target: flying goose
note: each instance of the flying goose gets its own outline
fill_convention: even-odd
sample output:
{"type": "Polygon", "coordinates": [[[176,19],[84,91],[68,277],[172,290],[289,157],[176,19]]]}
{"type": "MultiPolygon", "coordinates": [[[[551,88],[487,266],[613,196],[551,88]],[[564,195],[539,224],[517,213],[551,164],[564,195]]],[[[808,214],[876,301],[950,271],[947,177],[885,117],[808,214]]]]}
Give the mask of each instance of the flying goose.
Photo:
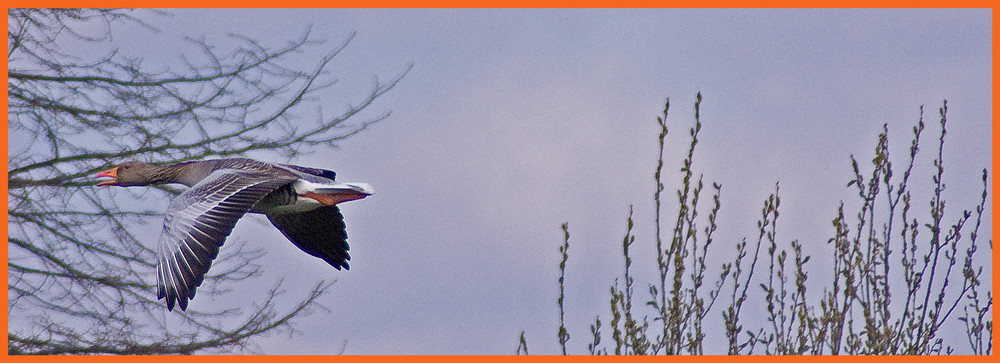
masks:
{"type": "Polygon", "coordinates": [[[94,175],[95,178],[110,177],[96,185],[139,186],[174,183],[191,187],[172,199],[167,210],[157,251],[157,298],[166,300],[168,310],[172,311],[176,301],[181,310],[186,310],[189,299],[193,299],[220,248],[238,220],[247,213],[262,213],[294,244],[306,253],[322,259],[337,269],[349,269],[349,248],[344,220],[337,204],[367,197],[374,192],[369,185],[361,183],[335,183],[335,171],[265,162],[242,158],[193,161],[161,166],[135,161],[130,161],[94,175]]]}

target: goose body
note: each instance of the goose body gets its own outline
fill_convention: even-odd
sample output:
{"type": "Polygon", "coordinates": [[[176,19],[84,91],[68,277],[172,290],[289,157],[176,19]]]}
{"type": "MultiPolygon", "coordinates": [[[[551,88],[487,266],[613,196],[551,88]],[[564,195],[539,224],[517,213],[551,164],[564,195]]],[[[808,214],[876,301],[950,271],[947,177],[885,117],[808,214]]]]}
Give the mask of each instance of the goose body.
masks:
{"type": "Polygon", "coordinates": [[[157,248],[157,294],[159,299],[165,299],[169,311],[176,305],[185,310],[223,244],[238,220],[248,213],[262,214],[295,245],[306,253],[321,259],[337,269],[349,269],[349,259],[346,226],[337,204],[367,197],[373,193],[371,187],[362,183],[336,183],[334,171],[291,165],[269,163],[243,158],[194,161],[162,166],[133,161],[94,175],[113,178],[96,185],[140,186],[173,183],[183,184],[190,187],[170,201],[157,248]]]}

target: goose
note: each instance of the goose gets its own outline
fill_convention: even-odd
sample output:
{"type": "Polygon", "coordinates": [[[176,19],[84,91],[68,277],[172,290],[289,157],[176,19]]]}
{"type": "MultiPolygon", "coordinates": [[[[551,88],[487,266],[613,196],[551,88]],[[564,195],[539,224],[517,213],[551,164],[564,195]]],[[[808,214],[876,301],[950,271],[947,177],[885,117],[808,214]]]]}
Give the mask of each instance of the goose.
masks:
{"type": "Polygon", "coordinates": [[[271,163],[242,158],[191,161],[161,166],[138,161],[130,161],[108,170],[95,174],[94,178],[110,178],[95,185],[127,187],[177,183],[190,187],[169,202],[157,248],[157,299],[166,299],[167,311],[172,311],[176,302],[182,311],[186,309],[221,247],[239,219],[248,213],[264,214],[283,235],[301,250],[326,262],[338,270],[350,268],[345,221],[337,204],[362,199],[373,194],[373,189],[366,183],[336,183],[334,171],[293,165],[271,163]]]}

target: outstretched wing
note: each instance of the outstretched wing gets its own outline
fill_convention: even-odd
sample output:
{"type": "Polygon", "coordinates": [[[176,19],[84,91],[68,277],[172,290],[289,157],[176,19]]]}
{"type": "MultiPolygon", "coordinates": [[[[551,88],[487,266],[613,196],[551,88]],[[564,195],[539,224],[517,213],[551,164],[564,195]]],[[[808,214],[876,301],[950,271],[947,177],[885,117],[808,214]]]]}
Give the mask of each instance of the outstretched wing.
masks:
{"type": "Polygon", "coordinates": [[[203,180],[173,199],[169,205],[158,247],[157,272],[157,299],[166,298],[168,310],[172,310],[176,300],[182,310],[186,309],[188,300],[195,296],[195,290],[202,282],[220,248],[238,220],[265,196],[277,188],[296,180],[295,176],[256,173],[235,169],[222,169],[214,171],[203,180]]]}
{"type": "Polygon", "coordinates": [[[284,214],[268,214],[268,218],[276,228],[280,230],[287,238],[303,251],[311,255],[322,259],[337,269],[349,269],[348,261],[350,260],[346,228],[343,217],[337,206],[327,206],[304,212],[284,214]]]}
{"type": "Polygon", "coordinates": [[[336,173],[333,171],[324,169],[314,168],[288,164],[278,164],[278,166],[295,171],[296,172],[303,173],[309,175],[316,176],[328,179],[333,182],[336,178],[336,173]]]}

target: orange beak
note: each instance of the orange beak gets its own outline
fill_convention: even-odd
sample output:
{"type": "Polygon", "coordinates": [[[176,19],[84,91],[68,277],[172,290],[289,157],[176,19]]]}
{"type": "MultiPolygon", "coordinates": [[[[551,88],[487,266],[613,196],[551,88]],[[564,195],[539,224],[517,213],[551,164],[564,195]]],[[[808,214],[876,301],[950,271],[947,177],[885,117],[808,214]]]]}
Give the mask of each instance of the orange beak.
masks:
{"type": "Polygon", "coordinates": [[[118,185],[117,175],[118,167],[116,167],[111,169],[98,173],[93,176],[95,178],[108,177],[113,178],[112,180],[104,181],[95,185],[99,186],[118,185]]]}

